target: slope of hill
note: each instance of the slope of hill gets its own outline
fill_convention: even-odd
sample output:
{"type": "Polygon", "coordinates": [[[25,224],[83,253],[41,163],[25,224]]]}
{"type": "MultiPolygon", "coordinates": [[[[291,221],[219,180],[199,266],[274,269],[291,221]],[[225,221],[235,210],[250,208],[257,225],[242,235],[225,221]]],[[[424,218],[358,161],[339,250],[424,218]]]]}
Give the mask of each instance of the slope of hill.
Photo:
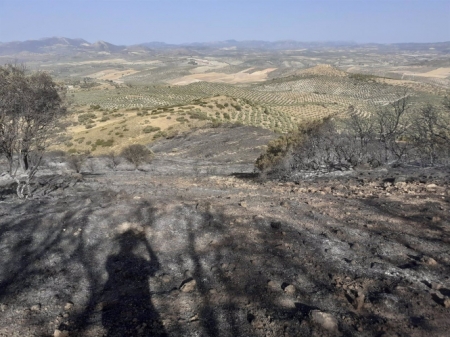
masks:
{"type": "Polygon", "coordinates": [[[399,336],[447,336],[450,325],[448,318],[450,305],[450,236],[448,215],[450,210],[450,172],[444,169],[359,171],[346,176],[299,181],[295,183],[255,182],[251,178],[253,160],[272,135],[266,130],[243,127],[202,130],[154,144],[155,160],[137,172],[122,162],[116,170],[107,168],[106,158],[90,158],[91,164],[78,175],[69,173],[59,161],[52,161],[33,187],[36,198],[25,202],[14,198],[14,185],[5,185],[4,177],[0,177],[0,250],[2,254],[0,261],[0,336],[63,336],[96,337],[115,335],[192,337],[197,336],[229,337],[231,332],[236,336],[272,337],[399,336]]]}
{"type": "Polygon", "coordinates": [[[257,104],[253,104],[243,99],[237,99],[225,96],[216,96],[208,98],[197,99],[185,105],[175,105],[156,108],[136,108],[107,110],[94,105],[84,110],[78,110],[70,117],[69,126],[66,132],[58,136],[51,149],[68,151],[70,153],[89,151],[95,155],[107,153],[113,150],[118,152],[124,147],[134,143],[147,144],[161,138],[172,138],[191,129],[202,127],[209,125],[218,126],[222,124],[237,124],[259,126],[268,129],[287,130],[295,126],[295,119],[286,117],[257,104]]]}
{"type": "MultiPolygon", "coordinates": [[[[418,90],[420,86],[372,76],[346,73],[328,65],[319,65],[314,67],[298,71],[295,75],[269,80],[259,84],[235,85],[202,81],[185,85],[111,85],[109,80],[102,80],[102,76],[97,76],[96,81],[103,85],[86,89],[79,88],[72,92],[76,112],[71,122],[76,124],[69,128],[67,134],[60,143],[59,148],[72,151],[82,151],[89,150],[95,153],[103,153],[112,149],[118,150],[124,146],[134,143],[146,144],[158,138],[170,137],[179,132],[183,132],[194,127],[201,127],[207,124],[236,123],[266,128],[278,132],[286,133],[296,129],[299,123],[332,115],[345,114],[350,110],[362,115],[368,115],[389,103],[403,97],[406,87],[411,98],[412,109],[416,109],[426,103],[439,103],[439,96],[418,90]]],[[[110,70],[97,73],[103,76],[107,74],[119,76],[121,82],[129,83],[130,79],[141,77],[143,72],[126,70],[110,70]]]]}

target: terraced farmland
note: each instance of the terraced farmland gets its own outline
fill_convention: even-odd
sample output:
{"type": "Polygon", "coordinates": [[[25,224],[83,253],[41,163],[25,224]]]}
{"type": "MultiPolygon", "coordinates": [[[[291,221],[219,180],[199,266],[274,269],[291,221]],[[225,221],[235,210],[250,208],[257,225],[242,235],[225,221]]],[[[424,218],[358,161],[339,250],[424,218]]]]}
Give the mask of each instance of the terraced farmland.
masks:
{"type": "MultiPolygon", "coordinates": [[[[327,66],[318,66],[288,77],[269,80],[261,84],[241,85],[220,83],[198,82],[185,85],[172,86],[165,84],[137,85],[122,85],[110,90],[98,90],[94,88],[73,93],[73,99],[78,110],[91,113],[103,111],[103,116],[98,116],[87,125],[77,126],[69,131],[77,139],[84,137],[89,146],[81,146],[82,142],[73,147],[72,151],[86,150],[103,151],[103,142],[97,139],[106,141],[113,136],[121,138],[105,144],[125,144],[137,142],[150,142],[156,138],[169,136],[177,132],[211,123],[237,123],[262,127],[284,133],[294,130],[300,122],[338,114],[344,114],[350,111],[366,116],[383,106],[402,97],[405,88],[394,83],[386,83],[379,78],[371,76],[349,74],[327,66]],[[93,111],[89,106],[95,106],[101,110],[93,111]],[[99,146],[92,146],[99,142],[99,146]]],[[[416,106],[437,100],[439,96],[410,89],[407,94],[413,97],[412,101],[416,106]]]]}
{"type": "Polygon", "coordinates": [[[223,123],[233,123],[259,126],[281,132],[287,132],[295,128],[298,121],[293,117],[285,113],[262,106],[243,99],[237,99],[225,96],[216,96],[210,98],[193,100],[190,104],[166,106],[155,108],[143,108],[135,107],[124,109],[108,109],[102,108],[98,105],[86,106],[78,106],[76,111],[70,118],[68,132],[59,136],[55,143],[60,145],[53,146],[52,150],[63,150],[72,153],[88,151],[95,154],[107,153],[113,150],[117,152],[129,144],[141,143],[147,144],[161,137],[172,137],[180,133],[196,127],[202,127],[206,125],[217,126],[223,123]]]}

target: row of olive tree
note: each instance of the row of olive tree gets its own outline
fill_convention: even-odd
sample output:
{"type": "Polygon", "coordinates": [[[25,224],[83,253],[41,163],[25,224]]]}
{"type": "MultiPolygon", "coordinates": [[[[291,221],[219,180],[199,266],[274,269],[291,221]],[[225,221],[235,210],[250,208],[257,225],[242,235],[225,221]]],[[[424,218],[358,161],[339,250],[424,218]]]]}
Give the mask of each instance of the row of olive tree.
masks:
{"type": "Polygon", "coordinates": [[[277,177],[289,175],[299,171],[326,172],[349,169],[361,165],[373,167],[386,164],[403,163],[412,163],[431,166],[450,164],[450,101],[447,97],[441,106],[427,105],[413,111],[409,103],[408,95],[403,95],[399,99],[384,107],[369,117],[362,117],[350,111],[349,117],[340,119],[329,118],[300,125],[298,132],[289,135],[285,135],[270,144],[266,152],[257,159],[256,166],[260,171],[277,177]]]}
{"type": "Polygon", "coordinates": [[[58,120],[65,115],[67,111],[64,101],[64,89],[53,81],[47,73],[39,72],[28,74],[27,69],[22,65],[8,64],[0,67],[0,155],[6,158],[8,165],[8,173],[17,183],[17,193],[20,198],[31,195],[30,186],[30,180],[35,176],[52,133],[56,129],[58,120]]]}

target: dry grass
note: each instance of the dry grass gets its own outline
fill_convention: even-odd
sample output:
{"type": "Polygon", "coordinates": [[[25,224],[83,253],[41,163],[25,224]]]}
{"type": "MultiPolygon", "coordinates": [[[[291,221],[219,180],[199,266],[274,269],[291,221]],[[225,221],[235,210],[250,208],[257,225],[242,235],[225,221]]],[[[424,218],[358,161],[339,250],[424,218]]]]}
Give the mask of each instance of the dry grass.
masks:
{"type": "Polygon", "coordinates": [[[122,78],[122,77],[134,74],[139,72],[139,71],[132,69],[121,70],[113,69],[108,69],[89,75],[89,77],[100,80],[111,80],[120,83],[124,82],[118,80],[122,78]]]}
{"type": "Polygon", "coordinates": [[[230,74],[214,72],[191,74],[193,75],[188,75],[169,81],[170,84],[175,85],[186,85],[192,83],[203,81],[207,82],[236,84],[239,83],[248,83],[261,82],[266,80],[269,73],[277,69],[278,68],[268,68],[263,70],[250,73],[246,72],[253,68],[250,68],[236,73],[230,74]]]}
{"type": "Polygon", "coordinates": [[[82,152],[89,151],[95,154],[105,154],[112,150],[119,151],[130,144],[148,144],[161,137],[169,137],[196,127],[201,127],[207,124],[236,123],[257,126],[282,132],[287,132],[292,129],[302,120],[318,115],[322,116],[330,114],[329,110],[320,106],[304,106],[303,110],[281,109],[276,110],[252,103],[243,99],[237,99],[226,96],[215,96],[194,101],[191,104],[150,109],[141,109],[95,110],[88,107],[83,107],[71,116],[69,122],[74,124],[67,128],[65,136],[71,139],[52,146],[50,150],[61,150],[75,152],[82,152]],[[90,118],[79,120],[79,118],[90,114],[90,118]]]}
{"type": "Polygon", "coordinates": [[[426,72],[419,72],[407,71],[401,72],[405,75],[409,75],[423,77],[441,78],[444,79],[450,76],[450,67],[441,67],[443,68],[439,68],[426,72]]]}

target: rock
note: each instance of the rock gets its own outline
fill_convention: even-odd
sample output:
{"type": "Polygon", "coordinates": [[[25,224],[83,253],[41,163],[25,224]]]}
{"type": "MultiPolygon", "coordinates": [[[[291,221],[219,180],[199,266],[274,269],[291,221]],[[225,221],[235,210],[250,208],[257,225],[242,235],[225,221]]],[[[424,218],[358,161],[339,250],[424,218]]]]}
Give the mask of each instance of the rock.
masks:
{"type": "Polygon", "coordinates": [[[64,310],[67,311],[71,310],[73,308],[74,304],[71,302],[67,302],[64,307],[64,310]]]}
{"type": "Polygon", "coordinates": [[[310,314],[310,317],[312,321],[313,322],[325,329],[331,331],[337,331],[338,329],[338,324],[337,320],[332,314],[320,311],[321,310],[312,310],[310,314]]]}
{"type": "Polygon", "coordinates": [[[181,286],[180,289],[183,292],[191,292],[195,290],[196,286],[196,280],[192,279],[188,279],[184,281],[183,281],[181,286]]]}
{"type": "Polygon", "coordinates": [[[70,174],[71,178],[76,179],[78,181],[82,181],[83,179],[83,175],[80,173],[72,173],[70,174]]]}
{"type": "Polygon", "coordinates": [[[329,194],[333,193],[332,192],[332,188],[330,186],[326,186],[328,187],[323,188],[323,191],[329,194]]]}
{"type": "Polygon", "coordinates": [[[103,301],[98,303],[97,303],[94,309],[96,312],[101,311],[105,308],[106,308],[107,304],[107,303],[103,301]]]}
{"type": "Polygon", "coordinates": [[[264,321],[260,319],[256,319],[252,320],[251,324],[254,329],[264,329],[265,325],[264,321]]]}
{"type": "Polygon", "coordinates": [[[285,286],[283,290],[284,290],[285,293],[289,294],[293,294],[297,291],[296,290],[295,286],[294,286],[290,284],[286,286],[285,286]]]}
{"type": "Polygon", "coordinates": [[[4,312],[7,308],[9,306],[5,304],[0,304],[0,311],[4,312]]]}
{"type": "Polygon", "coordinates": [[[353,299],[352,303],[355,309],[359,311],[360,310],[362,309],[364,305],[365,295],[362,291],[354,291],[354,295],[353,296],[349,295],[353,299]]]}
{"type": "Polygon", "coordinates": [[[238,204],[242,207],[247,208],[248,206],[247,202],[243,201],[242,201],[238,204]]]}
{"type": "Polygon", "coordinates": [[[197,211],[205,213],[211,213],[214,211],[211,202],[200,201],[196,206],[197,211]]]}
{"type": "Polygon", "coordinates": [[[69,337],[69,332],[65,330],[60,330],[56,329],[54,332],[53,336],[56,337],[69,337]]]}
{"type": "Polygon", "coordinates": [[[267,287],[272,290],[277,290],[280,288],[278,287],[276,282],[272,280],[269,280],[267,283],[267,287]]]}
{"type": "Polygon", "coordinates": [[[396,182],[395,184],[395,188],[396,187],[400,189],[401,188],[406,188],[407,184],[406,182],[396,182]]]}
{"type": "Polygon", "coordinates": [[[40,311],[41,309],[41,304],[37,304],[30,307],[31,311],[40,311]]]}
{"type": "Polygon", "coordinates": [[[163,275],[162,277],[162,281],[165,283],[167,283],[171,282],[171,277],[168,275],[163,275]]]}
{"type": "Polygon", "coordinates": [[[170,291],[170,296],[175,296],[179,295],[180,291],[180,290],[175,288],[170,291]]]}
{"type": "Polygon", "coordinates": [[[432,299],[437,303],[445,307],[446,308],[450,308],[450,297],[448,296],[443,296],[441,293],[437,292],[432,294],[432,299]]]}
{"type": "Polygon", "coordinates": [[[427,190],[433,190],[437,188],[437,185],[435,184],[428,184],[426,187],[427,190]]]}
{"type": "Polygon", "coordinates": [[[423,263],[430,265],[436,265],[438,264],[437,261],[430,257],[422,257],[420,261],[423,263]]]}
{"type": "Polygon", "coordinates": [[[450,308],[450,298],[446,296],[443,300],[442,303],[442,305],[446,308],[450,308]]]}
{"type": "Polygon", "coordinates": [[[406,183],[407,179],[405,176],[399,176],[394,178],[394,185],[399,185],[397,184],[403,185],[403,183],[406,183]]]}
{"type": "Polygon", "coordinates": [[[197,321],[199,320],[199,318],[198,314],[196,314],[190,318],[189,319],[190,322],[197,321]]]}
{"type": "Polygon", "coordinates": [[[442,288],[442,285],[438,283],[434,282],[431,282],[430,285],[431,289],[436,290],[438,290],[442,288]]]}

